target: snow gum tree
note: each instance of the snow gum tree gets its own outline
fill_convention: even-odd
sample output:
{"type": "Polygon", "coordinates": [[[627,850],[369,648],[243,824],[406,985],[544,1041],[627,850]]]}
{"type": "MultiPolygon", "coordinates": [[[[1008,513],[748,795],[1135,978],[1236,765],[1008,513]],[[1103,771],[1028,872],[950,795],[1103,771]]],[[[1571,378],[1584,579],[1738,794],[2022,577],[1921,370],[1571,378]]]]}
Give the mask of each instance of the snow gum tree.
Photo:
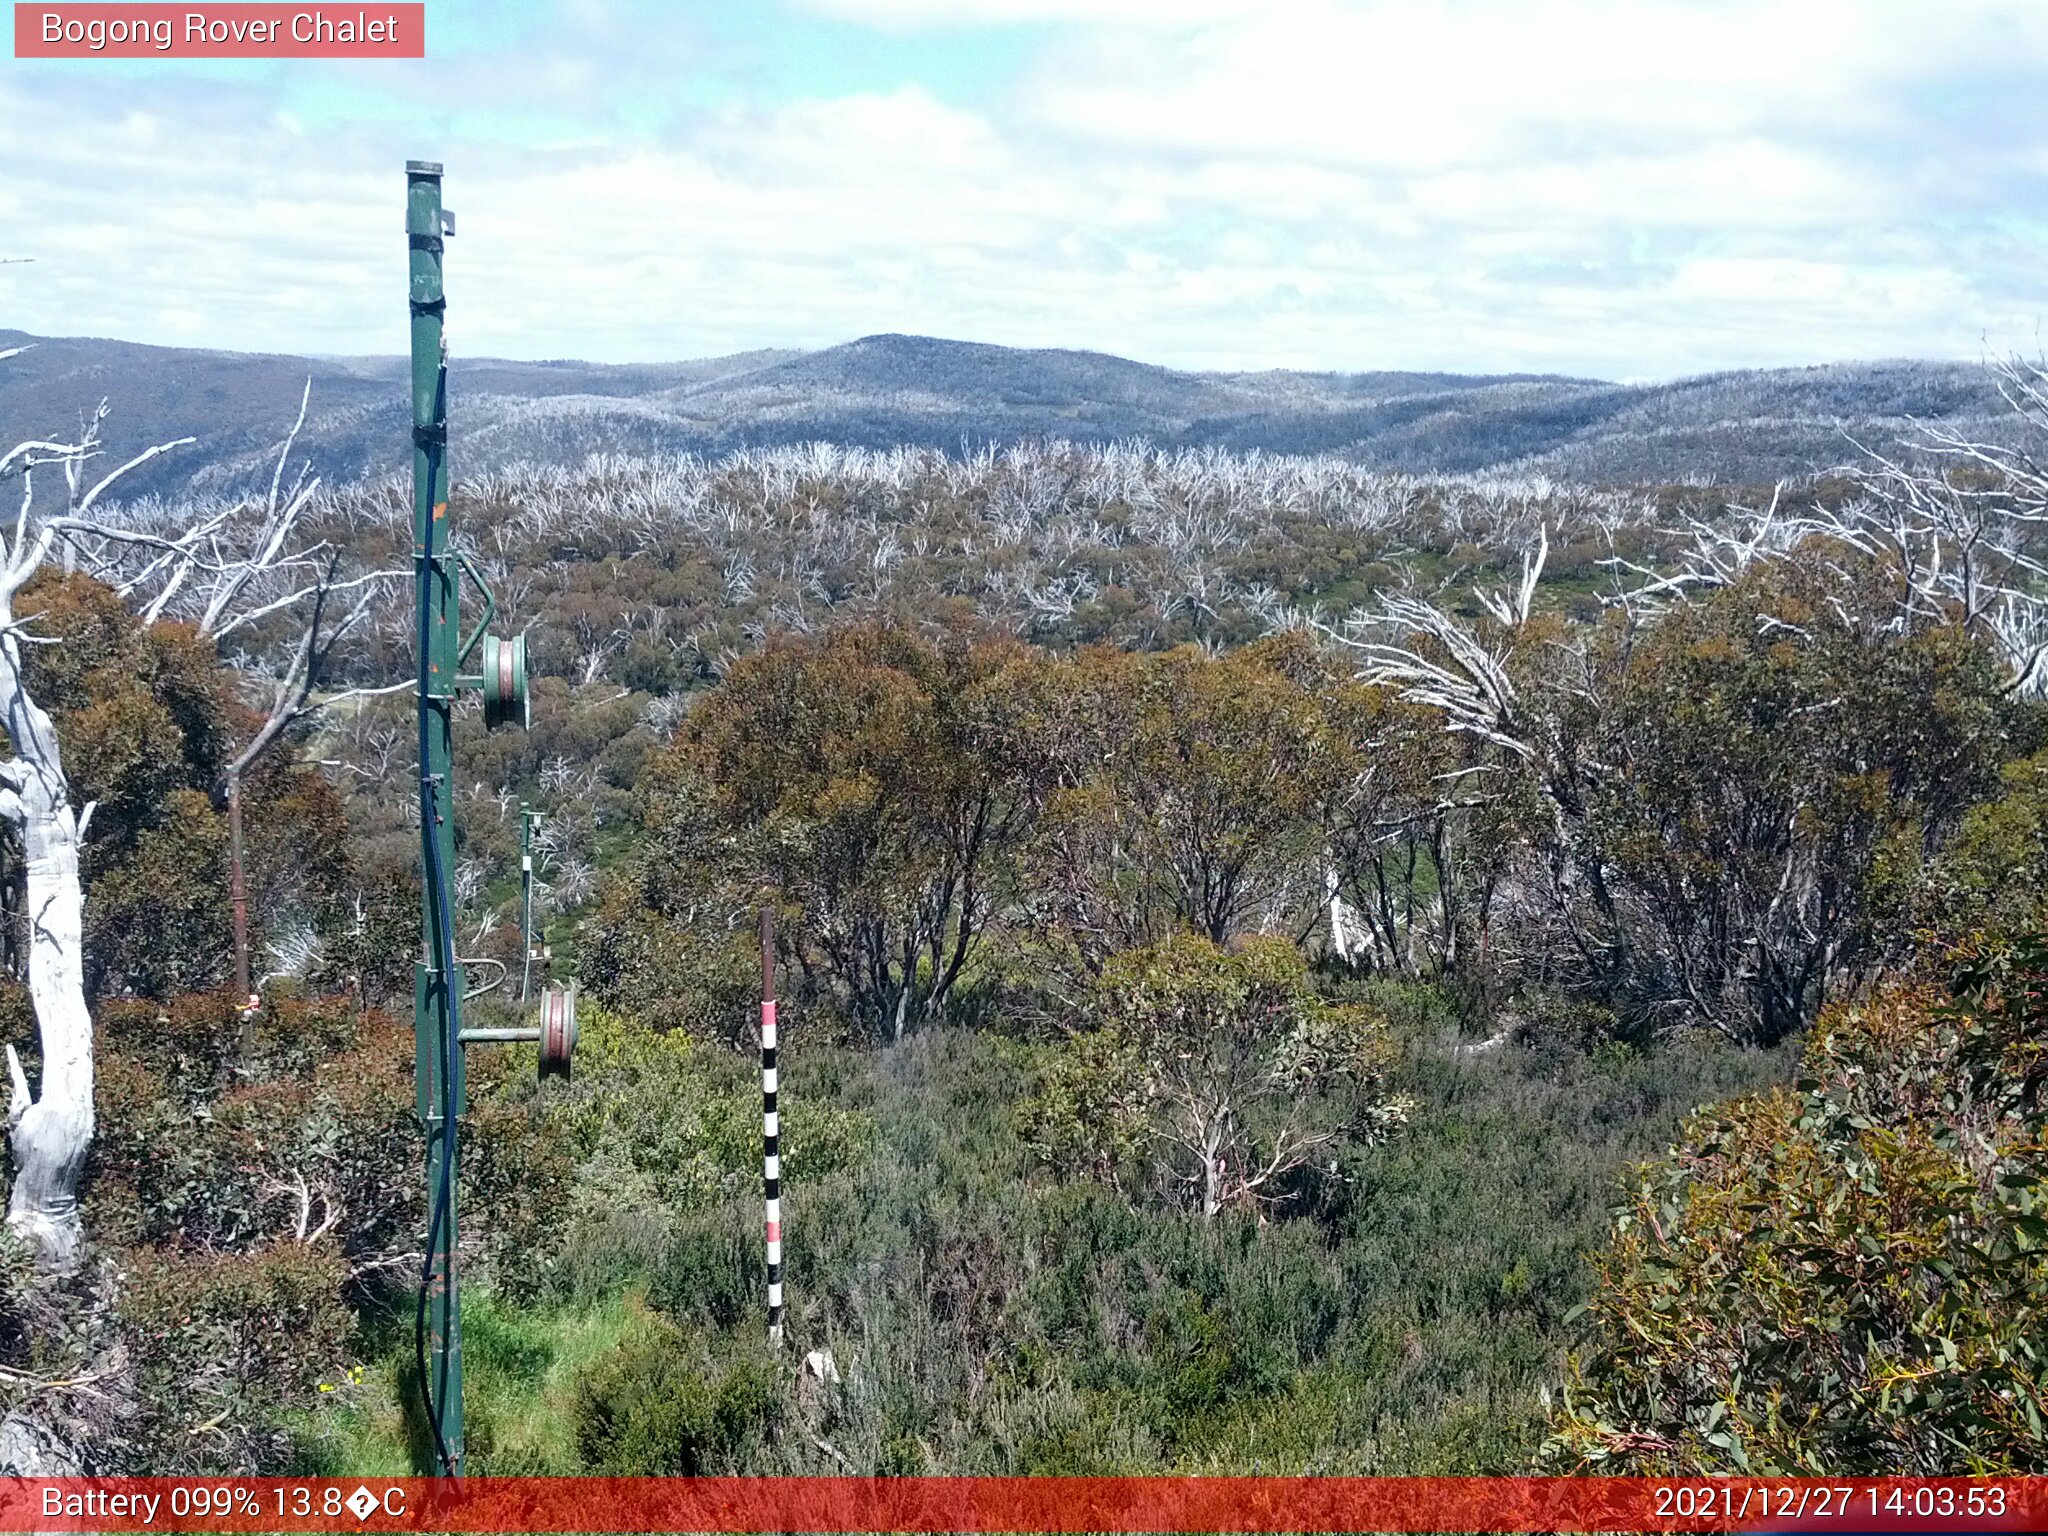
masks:
{"type": "Polygon", "coordinates": [[[84,470],[98,455],[103,406],[74,443],[32,440],[10,449],[0,461],[0,481],[19,476],[22,492],[11,538],[0,539],[0,717],[11,753],[0,765],[0,812],[19,840],[24,870],[28,989],[38,1028],[41,1083],[34,1089],[12,1043],[6,1050],[11,1087],[8,1115],[15,1174],[7,1211],[9,1226],[30,1243],[41,1265],[60,1272],[76,1266],[80,1237],[77,1192],[80,1172],[93,1135],[93,1027],[85,996],[80,845],[93,808],[75,806],[52,718],[31,694],[24,679],[24,648],[34,643],[33,615],[16,612],[21,590],[59,545],[79,540],[166,543],[104,527],[91,517],[96,503],[128,471],[176,444],[157,445],[88,484],[84,470]],[[61,510],[38,511],[34,474],[45,467],[62,473],[61,510]]]}
{"type": "Polygon", "coordinates": [[[1361,1006],[1330,1004],[1318,996],[1300,951],[1287,939],[1255,936],[1228,950],[1195,933],[1184,933],[1110,959],[1096,988],[1090,1028],[1075,1030],[1022,1115],[1026,1137],[1045,1160],[1068,1170],[1108,1177],[1142,1147],[1154,1151],[1158,1183],[1174,1202],[1209,1219],[1234,1206],[1263,1214],[1286,1203],[1311,1167],[1337,1171],[1349,1154],[1382,1141],[1407,1119],[1412,1100],[1382,1091],[1392,1049],[1383,1018],[1361,1006]]]}
{"type": "Polygon", "coordinates": [[[10,1137],[17,1171],[9,1202],[8,1224],[30,1241],[43,1261],[59,1270],[74,1264],[79,1236],[76,1193],[79,1174],[93,1131],[92,1022],[84,999],[79,851],[83,817],[72,805],[54,725],[23,685],[22,638],[12,599],[29,573],[17,552],[0,584],[0,714],[14,753],[0,768],[0,809],[20,839],[25,869],[29,987],[42,1049],[41,1093],[33,1093],[16,1050],[8,1044],[10,1137]]]}

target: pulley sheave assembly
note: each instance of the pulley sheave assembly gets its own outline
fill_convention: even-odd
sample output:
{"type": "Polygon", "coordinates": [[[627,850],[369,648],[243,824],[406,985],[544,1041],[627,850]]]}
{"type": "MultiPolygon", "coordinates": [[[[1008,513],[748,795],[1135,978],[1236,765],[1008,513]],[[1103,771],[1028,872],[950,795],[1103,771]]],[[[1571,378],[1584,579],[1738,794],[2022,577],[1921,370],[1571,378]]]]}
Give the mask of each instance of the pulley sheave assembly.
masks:
{"type": "Polygon", "coordinates": [[[526,636],[522,633],[506,639],[487,634],[482,638],[480,676],[486,726],[493,729],[504,724],[515,724],[524,730],[530,726],[530,705],[526,653],[526,636]]]}
{"type": "Polygon", "coordinates": [[[542,994],[539,1027],[539,1077],[543,1080],[551,1076],[570,1078],[572,1054],[577,1040],[576,1001],[574,986],[550,985],[542,994]]]}
{"type": "Polygon", "coordinates": [[[571,1060],[578,1036],[575,984],[552,984],[542,991],[537,1023],[503,1027],[463,1028],[459,1037],[464,1045],[536,1042],[539,1049],[539,1079],[570,1077],[571,1060]]]}
{"type": "Polygon", "coordinates": [[[457,687],[476,690],[482,697],[486,727],[492,730],[507,724],[530,729],[530,699],[525,636],[523,632],[507,638],[486,632],[497,611],[494,595],[469,555],[458,548],[453,552],[460,568],[482,595],[484,610],[472,632],[462,642],[457,658],[457,687]],[[475,655],[480,663],[477,674],[461,673],[475,655]]]}

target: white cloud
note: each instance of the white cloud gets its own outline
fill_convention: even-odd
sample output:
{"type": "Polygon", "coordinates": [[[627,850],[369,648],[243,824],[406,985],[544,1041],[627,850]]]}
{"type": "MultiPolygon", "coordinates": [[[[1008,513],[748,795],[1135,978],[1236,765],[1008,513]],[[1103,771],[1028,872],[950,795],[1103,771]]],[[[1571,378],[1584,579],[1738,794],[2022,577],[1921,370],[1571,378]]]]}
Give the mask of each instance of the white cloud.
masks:
{"type": "Polygon", "coordinates": [[[580,52],[432,60],[427,80],[386,65],[346,79],[379,85],[353,115],[284,98],[273,85],[204,83],[163,71],[109,112],[105,87],[81,70],[0,72],[0,117],[40,125],[35,143],[0,146],[0,212],[9,213],[6,251],[38,262],[0,268],[6,323],[37,330],[280,350],[389,352],[402,348],[401,160],[426,151],[446,160],[462,233],[450,248],[451,335],[466,352],[651,360],[908,329],[1020,344],[1091,346],[1184,366],[1524,368],[1634,376],[1849,356],[1975,353],[1980,335],[2025,344],[2045,303],[2048,133],[2034,104],[2048,79],[2048,7],[1738,0],[1656,5],[1579,0],[1153,5],[1140,0],[808,0],[818,10],[885,29],[1053,22],[1011,90],[967,98],[913,85],[775,101],[741,88],[732,107],[679,109],[660,128],[628,132],[599,81],[625,79],[644,92],[682,68],[715,68],[718,49],[690,34],[638,49],[628,7],[591,6],[580,52]],[[547,112],[546,127],[507,138],[487,128],[514,102],[547,112]]]}
{"type": "Polygon", "coordinates": [[[1213,19],[1256,16],[1264,7],[1266,0],[800,0],[800,10],[886,28],[947,27],[1059,23],[1107,24],[1179,30],[1213,19]]]}
{"type": "Polygon", "coordinates": [[[2048,68],[2048,9],[1921,0],[1692,0],[1626,4],[1605,0],[1390,0],[1369,5],[1330,0],[1275,0],[1252,14],[1137,48],[1109,27],[1067,38],[1042,67],[1031,105],[1043,122],[1080,135],[1186,153],[1280,154],[1306,162],[1411,169],[1474,163],[1522,163],[1532,155],[1567,154],[1618,138],[1633,146],[1692,144],[1767,130],[1885,132],[1901,82],[1967,80],[1974,69],[2048,68]]]}

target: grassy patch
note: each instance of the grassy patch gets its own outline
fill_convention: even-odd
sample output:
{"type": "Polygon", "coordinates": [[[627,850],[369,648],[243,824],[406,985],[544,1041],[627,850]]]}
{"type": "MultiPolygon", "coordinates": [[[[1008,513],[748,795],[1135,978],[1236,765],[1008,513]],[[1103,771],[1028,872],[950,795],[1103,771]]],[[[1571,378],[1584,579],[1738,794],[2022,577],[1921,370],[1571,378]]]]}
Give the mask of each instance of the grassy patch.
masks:
{"type": "MultiPolygon", "coordinates": [[[[571,1475],[584,1470],[570,1429],[575,1386],[593,1364],[651,1325],[651,1317],[637,1292],[627,1291],[586,1299],[520,1307],[486,1292],[466,1295],[463,1316],[467,1468],[478,1475],[571,1475]]],[[[409,1314],[402,1333],[357,1389],[341,1389],[307,1421],[298,1449],[306,1475],[408,1475],[429,1463],[425,1423],[418,1402],[409,1314]]]]}

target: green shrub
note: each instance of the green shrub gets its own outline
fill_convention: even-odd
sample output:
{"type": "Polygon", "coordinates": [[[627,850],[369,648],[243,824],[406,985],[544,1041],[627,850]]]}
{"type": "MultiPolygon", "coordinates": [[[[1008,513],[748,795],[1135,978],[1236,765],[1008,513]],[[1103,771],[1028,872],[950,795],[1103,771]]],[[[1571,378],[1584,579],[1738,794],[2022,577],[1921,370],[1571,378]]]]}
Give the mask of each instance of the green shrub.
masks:
{"type": "Polygon", "coordinates": [[[1623,1210],[1589,1312],[1593,1334],[1556,1405],[1551,1457],[1570,1466],[1654,1473],[1944,1474],[2048,1471],[2048,1368],[2040,1344],[2048,1334],[2048,1112],[2048,941],[2030,939],[1981,950],[1965,967],[1953,1002],[1927,988],[1889,990],[1866,1006],[1830,1016],[1808,1045],[1800,1083],[1693,1117],[1669,1158],[1644,1170],[1623,1210]]]}
{"type": "MultiPolygon", "coordinates": [[[[615,1207],[623,1197],[677,1209],[712,1203],[758,1181],[761,1169],[761,1105],[757,1063],[731,1052],[697,1044],[679,1032],[656,1030],[636,1016],[590,1005],[581,1012],[576,1079],[561,1110],[568,1136],[587,1166],[579,1182],[586,1196],[615,1207]],[[609,1182],[591,1176],[596,1169],[608,1172],[609,1182]]],[[[810,1099],[799,1099],[784,1117],[782,1157],[790,1174],[819,1179],[859,1160],[870,1131],[862,1116],[810,1099]]]]}
{"type": "Polygon", "coordinates": [[[1284,939],[1250,939],[1231,950],[1191,933],[1112,957],[1096,987],[1097,1028],[1074,1035],[1022,1107],[1020,1121],[1027,1143],[1054,1168],[1114,1179],[1140,1148],[1152,1151],[1164,1184],[1176,1200],[1212,1217],[1229,1205],[1265,1210],[1285,1203],[1320,1171],[1337,1171],[1346,1155],[1381,1139],[1407,1117],[1408,1101],[1376,1092],[1392,1051],[1383,1019],[1365,1006],[1328,1003],[1317,994],[1300,951],[1284,939]]]}
{"type": "Polygon", "coordinates": [[[321,1379],[346,1370],[356,1319],[343,1300],[344,1264],[334,1242],[275,1241],[245,1252],[182,1254],[153,1249],[127,1255],[117,1313],[130,1338],[137,1369],[137,1419],[125,1430],[152,1473],[232,1468],[271,1473],[287,1469],[292,1444],[284,1423],[311,1409],[321,1379]]]}
{"type": "Polygon", "coordinates": [[[166,1001],[110,1003],[101,1012],[102,1045],[96,1094],[99,1131],[89,1166],[88,1211],[103,1235],[124,1242],[226,1251],[326,1230],[352,1260],[380,1256],[400,1248],[421,1199],[413,1182],[392,1175],[418,1161],[410,1032],[385,1014],[358,1014],[341,1002],[273,998],[256,1017],[252,1053],[239,1052],[239,1017],[228,996],[210,992],[166,1001]]]}
{"type": "Polygon", "coordinates": [[[1034,1092],[1018,1106],[1018,1123],[1023,1140],[1035,1156],[1060,1177],[1089,1177],[1119,1187],[1151,1140],[1146,1119],[1149,1098],[1146,1065],[1135,1042],[1114,1030],[1085,1030],[1049,1052],[1034,1092]]]}
{"type": "Polygon", "coordinates": [[[1922,921],[1940,934],[1954,936],[1976,931],[2016,934],[2039,931],[2048,915],[2048,751],[2007,763],[2002,773],[2002,794],[1969,810],[1956,837],[1936,862],[1923,903],[1922,921]]]}
{"type": "Polygon", "coordinates": [[[667,1226],[664,1243],[653,1260],[648,1299],[659,1309],[673,1316],[696,1318],[723,1329],[761,1321],[766,1298],[760,1204],[757,1196],[680,1214],[667,1226]]]}
{"type": "Polygon", "coordinates": [[[647,846],[636,860],[607,880],[594,921],[594,936],[578,970],[583,983],[609,1006],[639,1016],[663,1032],[675,1032],[698,1040],[737,1043],[750,1039],[760,993],[759,951],[749,927],[685,926],[664,905],[675,895],[674,867],[657,848],[647,846]]]}
{"type": "Polygon", "coordinates": [[[667,1324],[655,1324],[625,1340],[595,1364],[576,1384],[573,1411],[575,1441],[584,1465],[593,1473],[630,1476],[698,1475],[741,1471],[752,1448],[773,1432],[778,1398],[768,1367],[757,1358],[715,1362],[703,1350],[690,1348],[683,1332],[667,1324]]]}
{"type": "Polygon", "coordinates": [[[1171,1437],[1186,1430],[1193,1420],[1242,1394],[1271,1392],[1285,1383],[1293,1362],[1282,1358],[1281,1341],[1259,1329],[1257,1317],[1223,1311],[1192,1296],[1182,1296],[1146,1317],[1146,1345],[1159,1381],[1161,1415],[1159,1427],[1171,1437]]]}

